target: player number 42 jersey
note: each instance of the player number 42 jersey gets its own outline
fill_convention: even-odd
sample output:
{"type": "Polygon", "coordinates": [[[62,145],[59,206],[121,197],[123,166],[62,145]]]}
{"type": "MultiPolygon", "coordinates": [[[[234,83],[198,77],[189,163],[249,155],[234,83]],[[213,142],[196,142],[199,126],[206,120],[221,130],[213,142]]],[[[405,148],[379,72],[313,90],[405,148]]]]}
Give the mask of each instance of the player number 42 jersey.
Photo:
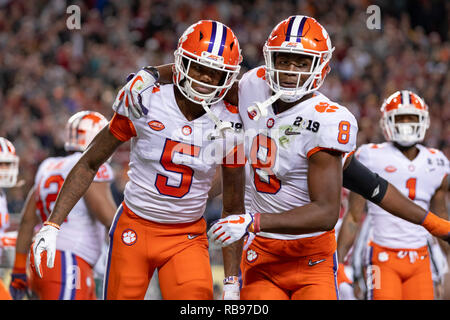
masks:
{"type": "MultiPolygon", "coordinates": [[[[272,92],[266,83],[264,68],[260,67],[245,73],[239,84],[239,111],[244,125],[245,135],[246,155],[250,165],[250,175],[247,188],[246,200],[247,210],[251,212],[272,213],[281,213],[310,203],[307,178],[308,168],[308,160],[315,152],[325,149],[335,150],[344,153],[352,152],[355,148],[357,132],[357,122],[353,115],[344,107],[330,100],[322,94],[316,92],[313,97],[303,101],[283,112],[276,114],[272,107],[268,107],[268,117],[262,117],[257,121],[253,119],[252,114],[247,112],[248,107],[257,101],[261,102],[267,100],[272,92]]],[[[261,233],[262,236],[284,239],[312,236],[321,233],[291,236],[261,233]]],[[[324,181],[324,192],[326,192],[326,181],[324,181]]]]}
{"type": "MultiPolygon", "coordinates": [[[[96,262],[101,252],[101,248],[105,234],[103,225],[90,214],[83,197],[76,204],[62,224],[58,237],[57,245],[56,246],[58,250],[71,251],[92,265],[96,262]]],[[[81,152],[77,152],[65,157],[59,157],[49,158],[42,162],[38,169],[35,179],[36,207],[36,214],[40,217],[42,221],[46,221],[52,210],[56,201],[59,192],[67,176],[82,154],[81,152]]],[[[107,162],[100,167],[92,182],[112,182],[114,175],[111,167],[107,162]]]]}

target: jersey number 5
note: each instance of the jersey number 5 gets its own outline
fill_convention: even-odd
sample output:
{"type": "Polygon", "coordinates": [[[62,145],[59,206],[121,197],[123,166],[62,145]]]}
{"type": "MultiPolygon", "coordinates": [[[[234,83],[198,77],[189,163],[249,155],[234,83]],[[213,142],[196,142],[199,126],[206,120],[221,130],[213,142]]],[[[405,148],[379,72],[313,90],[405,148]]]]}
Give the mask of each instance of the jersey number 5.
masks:
{"type": "Polygon", "coordinates": [[[254,174],[254,184],[258,192],[273,194],[277,193],[281,187],[281,181],[277,178],[272,170],[275,163],[275,159],[277,152],[277,145],[273,139],[262,134],[258,134],[253,140],[250,153],[251,164],[254,174]]]}
{"type": "Polygon", "coordinates": [[[181,175],[181,180],[179,186],[172,186],[168,184],[168,177],[158,173],[156,178],[155,185],[160,194],[178,198],[181,198],[189,192],[192,182],[194,171],[193,169],[185,165],[173,163],[173,158],[175,153],[179,153],[193,157],[198,157],[200,152],[200,147],[176,141],[170,139],[166,139],[165,145],[161,156],[160,163],[165,170],[178,173],[181,175]]]}

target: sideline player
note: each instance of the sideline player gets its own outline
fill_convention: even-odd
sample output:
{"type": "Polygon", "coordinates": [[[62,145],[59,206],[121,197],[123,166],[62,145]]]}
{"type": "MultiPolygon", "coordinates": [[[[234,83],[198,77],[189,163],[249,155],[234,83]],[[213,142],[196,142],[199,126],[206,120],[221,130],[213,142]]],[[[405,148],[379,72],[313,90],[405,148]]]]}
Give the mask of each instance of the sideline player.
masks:
{"type": "MultiPolygon", "coordinates": [[[[113,171],[109,164],[105,163],[98,170],[91,185],[82,199],[77,202],[62,226],[56,242],[56,251],[53,258],[56,262],[54,268],[48,268],[44,266],[37,272],[45,274],[43,278],[37,277],[33,271],[30,275],[30,285],[32,290],[40,300],[83,300],[96,299],[93,272],[93,268],[100,255],[102,246],[106,239],[106,228],[110,227],[116,208],[110,189],[110,183],[113,179],[113,171]]],[[[26,270],[26,263],[31,244],[35,226],[46,221],[51,213],[59,192],[69,172],[98,132],[109,123],[100,113],[89,111],[82,111],[73,115],[67,122],[65,150],[68,154],[63,157],[50,157],[43,161],[39,167],[35,179],[34,185],[29,192],[23,210],[16,245],[16,254],[10,289],[11,294],[15,300],[22,299],[28,286],[26,270]]],[[[30,259],[32,270],[34,259],[30,259]]]]}
{"type": "MultiPolygon", "coordinates": [[[[3,188],[11,188],[16,186],[19,170],[19,158],[16,154],[15,149],[12,143],[4,137],[0,137],[0,239],[10,225],[10,217],[8,211],[6,194],[3,188]]],[[[11,300],[12,298],[5,286],[0,278],[0,300],[11,300]]],[[[2,253],[1,243],[0,245],[0,258],[2,253]]]]}
{"type": "MultiPolygon", "coordinates": [[[[54,238],[73,204],[84,194],[98,167],[112,155],[118,146],[131,139],[129,182],[125,189],[125,199],[117,212],[110,230],[110,247],[104,289],[104,299],[143,299],[153,271],[157,268],[162,297],[166,299],[213,299],[213,288],[205,221],[202,217],[206,204],[209,189],[217,166],[223,163],[223,211],[229,214],[243,213],[243,166],[236,166],[234,161],[223,160],[224,156],[234,154],[234,141],[239,135],[228,128],[241,126],[236,108],[221,101],[239,73],[241,58],[238,40],[228,27],[217,21],[203,20],[189,27],[180,38],[175,55],[175,84],[156,86],[141,92],[142,113],[137,119],[134,109],[129,110],[133,98],[124,91],[119,92],[118,103],[114,105],[115,113],[108,127],[100,132],[70,173],[61,191],[47,225],[37,234],[33,249],[39,267],[41,252],[46,251],[48,255],[54,251],[54,238]]],[[[130,80],[130,88],[139,87],[144,81],[142,77],[152,77],[154,81],[159,77],[149,71],[130,80]]]]}
{"type": "MultiPolygon", "coordinates": [[[[356,154],[357,158],[370,169],[389,181],[417,204],[427,210],[431,210],[442,217],[447,217],[446,195],[449,164],[444,154],[439,150],[427,148],[419,143],[423,141],[429,122],[428,106],[417,94],[407,90],[396,92],[386,99],[381,108],[382,116],[380,124],[387,142],[380,144],[367,144],[360,147],[356,154]]],[[[427,245],[427,231],[423,227],[395,217],[376,205],[368,203],[368,214],[371,218],[372,238],[369,251],[369,269],[377,279],[367,278],[378,282],[368,284],[368,298],[376,300],[385,299],[397,300],[402,299],[434,299],[433,283],[430,265],[430,252],[427,245]]],[[[343,259],[353,242],[360,225],[366,200],[354,194],[350,198],[349,215],[344,221],[338,240],[339,261],[343,259]]]]}

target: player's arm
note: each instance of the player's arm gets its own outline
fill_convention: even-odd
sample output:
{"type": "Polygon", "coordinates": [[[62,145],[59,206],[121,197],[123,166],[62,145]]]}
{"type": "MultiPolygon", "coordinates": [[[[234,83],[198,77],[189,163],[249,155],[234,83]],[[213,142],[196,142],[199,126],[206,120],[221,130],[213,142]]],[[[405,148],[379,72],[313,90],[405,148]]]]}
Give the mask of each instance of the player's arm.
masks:
{"type": "MultiPolygon", "coordinates": [[[[244,201],[245,183],[245,166],[232,167],[222,166],[223,204],[222,219],[232,215],[241,215],[245,213],[244,201]]],[[[224,282],[223,299],[239,299],[239,286],[238,277],[243,247],[243,238],[234,242],[228,246],[222,248],[224,267],[224,273],[225,277],[224,282]]]]}
{"type": "Polygon", "coordinates": [[[105,126],[93,140],[87,149],[69,173],[59,193],[53,210],[48,220],[49,222],[61,225],[74,206],[87,191],[100,166],[109,159],[114,152],[123,142],[114,136],[109,129],[109,126],[105,126]]]}
{"type": "Polygon", "coordinates": [[[109,182],[93,182],[89,187],[87,191],[84,196],[84,199],[88,208],[89,212],[93,214],[105,227],[109,229],[111,225],[117,208],[112,195],[109,182]]]}
{"type": "Polygon", "coordinates": [[[36,196],[35,189],[34,187],[30,189],[21,213],[21,219],[16,242],[14,266],[11,274],[10,293],[14,300],[21,300],[25,294],[28,286],[26,271],[26,263],[29,250],[32,240],[34,228],[39,222],[39,218],[36,214],[36,205],[35,198],[36,196]]]}
{"type": "Polygon", "coordinates": [[[308,160],[308,172],[307,176],[310,201],[308,204],[280,214],[275,215],[271,214],[259,214],[259,231],[289,234],[302,234],[315,232],[332,230],[338,219],[340,208],[340,199],[342,183],[342,157],[340,152],[329,150],[321,150],[310,156],[308,160]]]}
{"type": "MultiPolygon", "coordinates": [[[[443,179],[441,184],[434,194],[430,202],[430,211],[436,213],[436,215],[445,220],[448,220],[448,210],[446,200],[448,190],[447,181],[447,176],[443,178],[443,179]]],[[[449,246],[440,240],[440,244],[444,251],[449,252],[449,246]]]]}
{"type": "Polygon", "coordinates": [[[428,212],[405,196],[394,186],[378,175],[370,170],[366,167],[353,156],[347,159],[343,177],[343,186],[352,191],[357,193],[376,204],[393,215],[408,221],[412,223],[424,226],[431,234],[444,240],[449,242],[450,236],[450,222],[437,216],[431,212],[428,212]]]}
{"type": "Polygon", "coordinates": [[[363,218],[366,199],[354,192],[350,192],[348,200],[348,211],[345,215],[343,219],[341,227],[337,240],[337,247],[338,259],[339,263],[343,263],[347,255],[355,240],[363,218]]]}
{"type": "Polygon", "coordinates": [[[221,169],[218,167],[215,173],[211,187],[208,193],[208,198],[211,199],[212,199],[218,196],[222,193],[222,186],[221,169]]]}

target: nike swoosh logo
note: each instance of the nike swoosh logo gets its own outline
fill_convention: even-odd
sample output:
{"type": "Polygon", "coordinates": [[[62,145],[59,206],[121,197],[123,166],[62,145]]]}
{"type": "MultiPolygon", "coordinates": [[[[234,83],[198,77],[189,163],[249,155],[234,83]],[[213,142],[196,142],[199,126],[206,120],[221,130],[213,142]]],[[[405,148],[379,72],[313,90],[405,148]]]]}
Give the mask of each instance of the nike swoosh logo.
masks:
{"type": "Polygon", "coordinates": [[[41,238],[38,243],[35,247],[35,249],[36,249],[34,253],[36,254],[36,251],[42,241],[43,242],[45,243],[45,239],[41,238]]]}
{"type": "Polygon", "coordinates": [[[300,135],[301,133],[302,132],[295,131],[289,130],[291,129],[286,129],[285,131],[285,135],[300,135]]]}
{"type": "Polygon", "coordinates": [[[189,240],[195,239],[195,238],[199,236],[200,235],[196,235],[188,234],[188,236],[187,236],[189,240]]]}
{"type": "Polygon", "coordinates": [[[326,261],[326,259],[323,259],[315,261],[314,262],[310,259],[308,262],[308,266],[313,266],[322,262],[326,261]]]}

